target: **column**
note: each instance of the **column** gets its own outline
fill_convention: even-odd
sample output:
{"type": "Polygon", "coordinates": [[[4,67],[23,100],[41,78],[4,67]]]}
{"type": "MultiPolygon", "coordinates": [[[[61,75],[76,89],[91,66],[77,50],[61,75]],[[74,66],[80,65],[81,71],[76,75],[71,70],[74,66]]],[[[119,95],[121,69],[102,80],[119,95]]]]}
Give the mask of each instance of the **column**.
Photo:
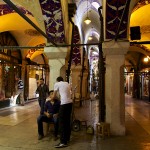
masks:
{"type": "Polygon", "coordinates": [[[106,59],[106,67],[105,86],[105,94],[106,114],[106,122],[110,123],[111,133],[113,135],[125,135],[125,105],[124,86],[124,69],[125,55],[128,49],[129,45],[129,43],[127,42],[115,42],[113,43],[109,43],[109,44],[104,46],[104,52],[106,59]]]}
{"type": "Polygon", "coordinates": [[[45,53],[49,60],[50,73],[49,76],[49,89],[52,90],[53,90],[54,86],[55,81],[56,83],[56,78],[61,75],[64,74],[65,76],[65,70],[64,73],[60,73],[61,68],[65,65],[65,60],[67,53],[67,48],[61,47],[45,47],[44,49],[44,53],[45,53]]]}
{"type": "Polygon", "coordinates": [[[82,97],[85,98],[88,96],[88,92],[87,87],[88,89],[88,72],[84,72],[83,75],[82,88],[82,97]]]}
{"type": "Polygon", "coordinates": [[[26,65],[26,61],[22,60],[22,64],[21,73],[21,78],[24,84],[24,89],[22,93],[20,95],[20,99],[23,99],[22,100],[23,105],[26,97],[25,95],[26,93],[24,95],[25,89],[25,80],[26,82],[25,75],[25,71],[26,67],[25,69],[26,65]],[[23,98],[21,98],[21,97],[22,97],[23,98]]]}
{"type": "Polygon", "coordinates": [[[49,59],[50,72],[49,77],[50,81],[49,79],[49,89],[52,90],[53,90],[55,82],[56,82],[56,79],[59,75],[60,77],[60,71],[61,67],[65,64],[65,59],[49,59]]]}
{"type": "Polygon", "coordinates": [[[78,93],[80,93],[80,89],[81,77],[81,68],[82,70],[81,66],[77,66],[73,67],[72,65],[71,72],[72,70],[71,76],[72,84],[72,88],[73,90],[76,86],[76,88],[75,92],[78,93]]]}

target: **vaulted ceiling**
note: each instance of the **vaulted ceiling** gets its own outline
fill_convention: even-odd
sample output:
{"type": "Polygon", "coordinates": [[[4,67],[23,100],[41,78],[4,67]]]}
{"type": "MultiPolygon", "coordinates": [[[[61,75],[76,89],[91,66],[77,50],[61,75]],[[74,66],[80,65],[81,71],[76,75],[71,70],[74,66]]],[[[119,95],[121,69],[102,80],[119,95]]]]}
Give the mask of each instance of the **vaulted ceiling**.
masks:
{"type": "MultiPolygon", "coordinates": [[[[82,36],[81,37],[81,42],[86,44],[87,43],[96,43],[99,41],[100,31],[100,19],[98,11],[98,7],[102,6],[102,0],[70,0],[71,4],[72,2],[76,3],[77,8],[76,13],[74,17],[74,21],[77,26],[79,27],[79,31],[82,36]],[[84,21],[87,16],[93,21],[88,25],[85,24],[84,21]],[[88,40],[89,35],[93,37],[92,40],[88,40]]],[[[44,43],[46,43],[46,38],[37,32],[35,28],[25,21],[22,17],[12,11],[11,13],[9,12],[3,11],[2,6],[3,4],[7,4],[2,0],[0,0],[1,7],[0,22],[0,32],[8,31],[15,37],[17,41],[20,46],[35,46],[40,45],[44,43]]],[[[138,41],[149,41],[150,39],[150,23],[149,18],[150,14],[149,9],[150,11],[150,0],[133,0],[131,1],[132,9],[131,17],[129,20],[129,26],[140,26],[141,32],[141,40],[138,41]]],[[[35,0],[11,0],[21,8],[19,9],[23,9],[26,14],[27,17],[38,27],[44,32],[45,32],[43,20],[42,15],[42,13],[39,5],[35,3],[35,0]],[[38,8],[37,9],[33,11],[34,7],[38,8]]],[[[140,53],[142,52],[146,57],[146,55],[150,56],[150,44],[143,44],[139,46],[134,45],[130,47],[131,52],[132,51],[136,51],[136,48],[140,53]]],[[[95,54],[98,53],[97,49],[92,46],[92,50],[95,54]],[[96,50],[94,52],[93,49],[93,48],[96,50]]],[[[41,51],[38,51],[34,53],[34,57],[42,53],[41,51]]],[[[26,51],[22,51],[22,53],[27,53],[23,55],[25,55],[28,53],[26,51]]],[[[127,57],[134,59],[134,55],[133,57],[127,57]]],[[[128,31],[130,35],[130,28],[128,31]]],[[[128,39],[130,40],[130,36],[129,35],[128,39]]]]}

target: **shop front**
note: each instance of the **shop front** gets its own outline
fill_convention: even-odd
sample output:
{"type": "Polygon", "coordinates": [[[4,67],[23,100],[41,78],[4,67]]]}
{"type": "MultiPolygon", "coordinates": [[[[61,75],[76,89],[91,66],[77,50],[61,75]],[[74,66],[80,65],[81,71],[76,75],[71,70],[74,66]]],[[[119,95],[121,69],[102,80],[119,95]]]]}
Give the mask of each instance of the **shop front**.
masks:
{"type": "Polygon", "coordinates": [[[16,86],[15,80],[15,76],[19,74],[21,70],[21,68],[19,64],[19,60],[17,60],[17,59],[7,55],[4,53],[0,53],[0,108],[6,107],[10,105],[10,99],[13,94],[14,96],[15,90],[15,84],[16,86]]]}
{"type": "Polygon", "coordinates": [[[41,78],[43,78],[46,84],[46,80],[48,69],[48,67],[43,67],[47,65],[27,65],[27,67],[29,71],[29,87],[28,98],[29,100],[37,98],[38,96],[35,92],[39,84],[40,77],[41,78]]]}
{"type": "Polygon", "coordinates": [[[129,72],[126,72],[125,75],[125,93],[132,96],[132,97],[148,101],[150,102],[150,71],[147,70],[149,69],[146,69],[142,70],[142,71],[135,74],[133,71],[133,73],[129,72]],[[135,83],[134,81],[135,77],[137,81],[135,83]],[[140,82],[137,82],[138,81],[140,82]]]}

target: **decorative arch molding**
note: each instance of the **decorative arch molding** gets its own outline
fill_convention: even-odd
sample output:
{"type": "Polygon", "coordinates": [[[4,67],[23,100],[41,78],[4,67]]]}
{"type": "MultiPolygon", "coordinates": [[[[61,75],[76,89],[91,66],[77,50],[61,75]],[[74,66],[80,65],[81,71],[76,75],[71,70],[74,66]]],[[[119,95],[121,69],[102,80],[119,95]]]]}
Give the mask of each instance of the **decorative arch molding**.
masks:
{"type": "MultiPolygon", "coordinates": [[[[18,44],[16,40],[10,32],[3,32],[1,33],[0,34],[0,46],[18,46],[18,44]]],[[[6,50],[2,50],[2,52],[19,60],[20,64],[22,60],[21,61],[22,58],[21,51],[17,49],[13,49],[11,52],[11,49],[4,49],[6,50]]]]}
{"type": "Polygon", "coordinates": [[[125,59],[126,59],[127,62],[133,66],[136,66],[136,60],[134,59],[135,58],[130,55],[126,55],[125,59]]]}
{"type": "Polygon", "coordinates": [[[133,45],[129,47],[129,51],[132,51],[141,53],[147,56],[150,56],[150,53],[144,45],[133,45]]]}
{"type": "Polygon", "coordinates": [[[150,3],[150,0],[139,0],[133,10],[133,12],[146,5],[150,3]]]}
{"type": "MultiPolygon", "coordinates": [[[[31,59],[31,58],[33,55],[37,50],[37,49],[30,49],[27,54],[26,57],[27,58],[31,59]]],[[[37,45],[36,47],[42,46],[46,46],[44,42],[43,44],[37,45]]],[[[38,49],[39,50],[43,51],[43,47],[42,49],[38,49]]]]}

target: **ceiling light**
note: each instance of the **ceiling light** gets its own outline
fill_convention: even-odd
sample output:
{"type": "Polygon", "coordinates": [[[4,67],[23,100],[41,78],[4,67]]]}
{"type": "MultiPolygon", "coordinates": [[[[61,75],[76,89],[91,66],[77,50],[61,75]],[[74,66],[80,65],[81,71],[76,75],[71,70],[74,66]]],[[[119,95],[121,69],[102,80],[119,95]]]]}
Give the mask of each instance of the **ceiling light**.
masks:
{"type": "Polygon", "coordinates": [[[146,58],[145,56],[144,61],[144,62],[148,62],[149,61],[147,56],[146,58]]]}
{"type": "Polygon", "coordinates": [[[92,40],[92,36],[90,36],[89,35],[88,40],[92,40]]]}
{"type": "Polygon", "coordinates": [[[98,11],[98,8],[101,6],[97,3],[99,2],[92,2],[92,4],[98,11]]]}
{"type": "Polygon", "coordinates": [[[87,24],[90,24],[91,22],[91,21],[88,16],[87,16],[85,20],[83,21],[87,24]]]}
{"type": "Polygon", "coordinates": [[[90,24],[91,22],[90,18],[88,16],[88,0],[87,1],[87,16],[84,21],[86,24],[90,24]]]}

